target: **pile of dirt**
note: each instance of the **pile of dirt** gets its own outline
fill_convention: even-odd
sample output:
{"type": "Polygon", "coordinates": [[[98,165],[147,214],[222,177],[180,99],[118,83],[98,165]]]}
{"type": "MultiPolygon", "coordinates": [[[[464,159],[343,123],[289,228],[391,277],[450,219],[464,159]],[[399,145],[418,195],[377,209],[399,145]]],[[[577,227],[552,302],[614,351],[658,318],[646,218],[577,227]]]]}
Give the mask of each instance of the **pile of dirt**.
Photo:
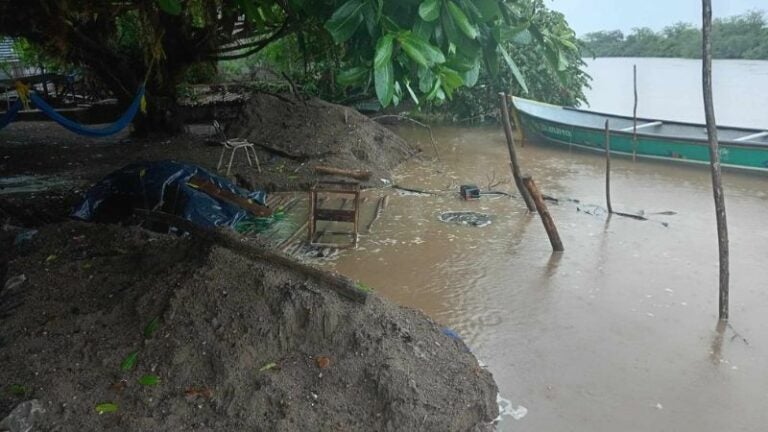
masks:
{"type": "Polygon", "coordinates": [[[450,431],[486,430],[497,413],[496,387],[489,372],[481,368],[463,343],[443,334],[440,327],[420,312],[397,306],[371,295],[365,305],[341,298],[326,285],[266,262],[251,261],[200,239],[156,234],[142,229],[70,222],[42,227],[37,234],[14,248],[5,270],[5,286],[0,296],[0,419],[24,401],[37,400],[44,410],[34,430],[129,430],[178,431],[185,430],[450,431]]]}
{"type": "MultiPolygon", "coordinates": [[[[306,190],[319,179],[312,167],[319,164],[345,169],[368,170],[373,174],[365,186],[376,187],[385,184],[381,179],[391,179],[391,170],[420,151],[387,129],[351,108],[325,102],[319,99],[301,100],[290,96],[256,93],[241,107],[235,120],[220,119],[230,138],[246,138],[255,144],[262,170],[249,166],[243,152],[236,155],[232,169],[232,178],[237,174],[248,180],[251,187],[273,190],[306,190]]],[[[51,175],[85,186],[130,163],[142,160],[172,159],[201,166],[212,171],[216,169],[221,153],[220,137],[214,132],[210,122],[188,125],[188,132],[171,137],[133,138],[125,131],[112,137],[96,139],[83,137],[69,132],[52,122],[13,122],[0,132],[0,175],[51,175]]]]}
{"type": "Polygon", "coordinates": [[[319,99],[299,100],[289,96],[258,93],[253,96],[243,108],[240,116],[230,124],[229,135],[245,138],[272,153],[300,163],[331,165],[338,168],[367,170],[373,173],[374,185],[383,178],[389,178],[389,172],[401,163],[416,154],[416,149],[389,130],[361,114],[354,109],[326,102],[319,99]]]}

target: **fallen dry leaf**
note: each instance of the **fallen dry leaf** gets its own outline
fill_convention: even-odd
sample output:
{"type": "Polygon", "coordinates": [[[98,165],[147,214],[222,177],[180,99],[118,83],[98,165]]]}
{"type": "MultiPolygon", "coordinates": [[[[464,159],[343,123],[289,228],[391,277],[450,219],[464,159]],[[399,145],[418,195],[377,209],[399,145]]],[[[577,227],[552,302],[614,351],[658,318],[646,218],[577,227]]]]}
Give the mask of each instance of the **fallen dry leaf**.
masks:
{"type": "Polygon", "coordinates": [[[185,396],[190,397],[194,397],[201,396],[208,399],[212,398],[213,392],[210,388],[206,387],[188,387],[185,391],[185,396]]]}
{"type": "Polygon", "coordinates": [[[326,356],[319,356],[315,358],[315,360],[318,367],[318,368],[323,369],[328,368],[330,365],[330,358],[326,356]]]}
{"type": "Polygon", "coordinates": [[[121,393],[126,387],[127,386],[127,382],[126,380],[122,380],[118,382],[111,385],[111,389],[117,392],[117,393],[121,393]]]}

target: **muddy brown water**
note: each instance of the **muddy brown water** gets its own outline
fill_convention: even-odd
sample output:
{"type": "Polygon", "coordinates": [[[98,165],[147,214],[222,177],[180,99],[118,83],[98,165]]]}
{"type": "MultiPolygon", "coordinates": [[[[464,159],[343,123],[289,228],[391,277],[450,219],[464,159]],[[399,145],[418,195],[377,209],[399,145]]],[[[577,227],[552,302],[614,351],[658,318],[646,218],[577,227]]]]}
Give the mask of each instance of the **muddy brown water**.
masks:
{"type": "MultiPolygon", "coordinates": [[[[459,184],[472,183],[486,188],[488,183],[509,179],[508,157],[502,132],[496,128],[440,128],[435,130],[444,162],[409,162],[395,176],[399,185],[447,192],[434,196],[402,196],[389,189],[390,205],[369,236],[362,237],[360,252],[343,254],[330,266],[374,288],[382,296],[421,310],[458,332],[492,372],[511,408],[525,407],[528,413],[518,420],[504,415],[498,429],[505,431],[764,430],[768,415],[762,408],[768,401],[768,327],[765,323],[768,295],[764,288],[768,275],[768,229],[764,223],[768,202],[768,175],[725,173],[731,240],[731,327],[717,331],[717,240],[708,170],[665,163],[613,159],[613,207],[626,212],[644,211],[649,221],[606,216],[598,206],[604,206],[604,160],[596,154],[531,144],[520,150],[521,163],[545,193],[561,199],[558,205],[549,203],[567,251],[561,255],[553,255],[539,219],[526,213],[523,202],[515,197],[462,202],[457,195],[459,184]],[[438,222],[441,211],[480,211],[491,215],[494,223],[481,229],[438,222]]],[[[400,128],[398,133],[429,148],[423,129],[400,128]]],[[[514,185],[507,183],[493,188],[514,193],[514,185]]]]}

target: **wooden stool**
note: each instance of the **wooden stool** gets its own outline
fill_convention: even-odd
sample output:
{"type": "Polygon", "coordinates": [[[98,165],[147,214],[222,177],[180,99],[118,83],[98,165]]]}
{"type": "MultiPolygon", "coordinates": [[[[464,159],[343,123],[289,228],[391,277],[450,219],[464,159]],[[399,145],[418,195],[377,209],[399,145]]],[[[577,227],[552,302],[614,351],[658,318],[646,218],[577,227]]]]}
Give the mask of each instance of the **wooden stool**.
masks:
{"type": "Polygon", "coordinates": [[[308,231],[309,233],[309,243],[314,246],[335,247],[356,247],[358,242],[358,223],[360,195],[360,185],[356,182],[334,181],[320,181],[310,189],[310,194],[309,198],[310,202],[309,223],[308,231]],[[324,243],[315,242],[315,236],[317,228],[317,221],[324,221],[353,223],[353,232],[349,233],[333,233],[336,234],[349,234],[352,238],[352,244],[346,244],[324,243]],[[318,194],[351,195],[353,200],[353,210],[320,208],[318,206],[318,194]]]}

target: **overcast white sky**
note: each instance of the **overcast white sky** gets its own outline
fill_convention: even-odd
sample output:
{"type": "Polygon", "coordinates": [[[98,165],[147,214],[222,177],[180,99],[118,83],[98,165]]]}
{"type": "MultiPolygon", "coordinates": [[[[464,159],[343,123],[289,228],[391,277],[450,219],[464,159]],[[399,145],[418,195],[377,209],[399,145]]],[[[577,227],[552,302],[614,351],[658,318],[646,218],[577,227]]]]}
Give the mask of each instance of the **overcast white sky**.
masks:
{"type": "MultiPolygon", "coordinates": [[[[621,30],[626,33],[635,27],[649,27],[656,30],[677,22],[699,23],[701,19],[701,0],[545,0],[549,8],[563,12],[571,26],[580,36],[586,33],[602,30],[621,30]]],[[[750,10],[761,10],[768,11],[768,0],[713,0],[713,13],[715,17],[722,17],[740,14],[750,10]]]]}

